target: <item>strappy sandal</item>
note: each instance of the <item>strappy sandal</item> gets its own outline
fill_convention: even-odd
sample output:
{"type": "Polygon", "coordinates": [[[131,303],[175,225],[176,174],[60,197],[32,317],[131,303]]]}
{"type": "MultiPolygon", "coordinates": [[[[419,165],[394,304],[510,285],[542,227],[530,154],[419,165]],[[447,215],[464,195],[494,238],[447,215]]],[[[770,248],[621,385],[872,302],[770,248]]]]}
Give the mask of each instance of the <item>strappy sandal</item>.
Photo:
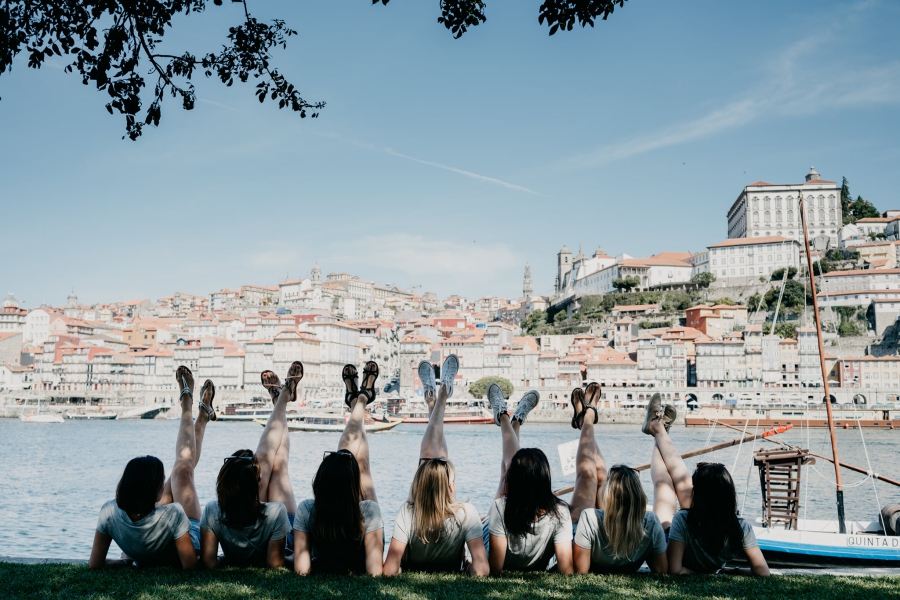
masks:
{"type": "Polygon", "coordinates": [[[600,398],[601,386],[598,382],[591,382],[585,389],[584,407],[582,415],[582,422],[587,409],[593,409],[595,415],[594,420],[594,424],[598,424],[599,420],[598,412],[594,403],[600,398]]]}
{"type": "Polygon", "coordinates": [[[285,378],[285,387],[290,391],[292,400],[296,402],[296,392],[299,381],[304,377],[304,369],[303,364],[299,361],[294,361],[289,368],[288,373],[285,378]]]}
{"type": "Polygon", "coordinates": [[[375,400],[377,393],[376,384],[379,373],[379,366],[373,361],[368,361],[364,367],[362,383],[360,393],[367,397],[366,405],[370,404],[375,400]]]}
{"type": "Polygon", "coordinates": [[[570,395],[570,402],[574,410],[574,415],[571,422],[572,428],[580,430],[583,423],[584,411],[584,390],[580,387],[578,387],[573,389],[570,395]]]}
{"type": "Polygon", "coordinates": [[[265,370],[260,374],[262,384],[269,393],[273,402],[276,402],[281,393],[282,387],[280,380],[274,372],[270,370],[265,370]]]}
{"type": "Polygon", "coordinates": [[[354,399],[358,397],[359,391],[357,380],[358,376],[358,372],[355,366],[351,364],[348,364],[343,367],[341,376],[346,388],[345,397],[345,404],[349,407],[354,399]]]}
{"type": "Polygon", "coordinates": [[[183,386],[181,391],[179,397],[186,395],[192,398],[191,399],[193,402],[193,395],[191,387],[187,382],[184,373],[186,372],[191,375],[193,375],[188,367],[182,365],[177,369],[176,374],[176,380],[180,380],[183,386]]]}
{"type": "Polygon", "coordinates": [[[215,387],[213,383],[209,378],[204,383],[201,389],[201,399],[198,404],[199,408],[205,411],[210,421],[217,421],[217,416],[213,406],[213,402],[215,397],[215,387]],[[209,400],[209,406],[204,401],[207,389],[211,389],[212,395],[209,400]]]}

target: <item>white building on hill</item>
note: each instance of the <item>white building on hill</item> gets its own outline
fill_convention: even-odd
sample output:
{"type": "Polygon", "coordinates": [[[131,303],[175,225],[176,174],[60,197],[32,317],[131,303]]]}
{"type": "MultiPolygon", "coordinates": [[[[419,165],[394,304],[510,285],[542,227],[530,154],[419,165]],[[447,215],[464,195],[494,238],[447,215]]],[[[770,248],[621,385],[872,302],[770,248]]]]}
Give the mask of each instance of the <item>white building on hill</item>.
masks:
{"type": "Polygon", "coordinates": [[[781,268],[800,267],[800,242],[779,236],[752,238],[734,238],[709,246],[709,269],[716,277],[717,283],[725,285],[739,285],[759,282],[760,277],[767,277],[775,270],[781,268]]]}

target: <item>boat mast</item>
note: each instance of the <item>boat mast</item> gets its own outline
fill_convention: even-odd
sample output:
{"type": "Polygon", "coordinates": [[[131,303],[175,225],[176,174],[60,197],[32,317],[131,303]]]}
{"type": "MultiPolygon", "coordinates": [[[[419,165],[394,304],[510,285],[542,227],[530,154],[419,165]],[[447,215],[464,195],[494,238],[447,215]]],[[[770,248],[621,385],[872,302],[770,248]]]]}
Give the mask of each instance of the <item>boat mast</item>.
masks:
{"type": "Polygon", "coordinates": [[[836,481],[836,498],[838,517],[839,533],[845,534],[846,530],[841,473],[831,402],[831,396],[827,370],[825,361],[822,331],[813,266],[806,215],[805,201],[801,190],[799,196],[799,207],[803,231],[806,256],[813,302],[815,325],[816,329],[820,364],[824,388],[826,409],[831,442],[836,481]]]}

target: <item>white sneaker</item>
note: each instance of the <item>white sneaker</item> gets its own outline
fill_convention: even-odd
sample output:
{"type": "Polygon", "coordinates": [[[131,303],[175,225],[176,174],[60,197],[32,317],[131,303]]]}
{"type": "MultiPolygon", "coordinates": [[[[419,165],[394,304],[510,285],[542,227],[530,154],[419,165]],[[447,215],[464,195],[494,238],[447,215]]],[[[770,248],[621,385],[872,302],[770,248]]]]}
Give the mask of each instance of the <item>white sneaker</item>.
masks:
{"type": "Polygon", "coordinates": [[[487,392],[488,401],[492,409],[494,416],[494,421],[496,425],[500,426],[499,416],[502,414],[508,414],[508,411],[505,399],[502,391],[499,385],[493,382],[488,385],[487,392]]]}
{"type": "Polygon", "coordinates": [[[518,420],[520,424],[524,422],[528,414],[536,407],[539,402],[540,397],[538,391],[531,390],[526,393],[519,402],[512,418],[514,420],[518,420]]]}
{"type": "Polygon", "coordinates": [[[418,364],[418,374],[423,386],[423,395],[427,396],[429,392],[433,395],[436,393],[436,386],[434,369],[431,363],[423,360],[418,364]]]}
{"type": "Polygon", "coordinates": [[[459,367],[459,362],[457,356],[454,354],[450,354],[443,362],[441,369],[441,382],[447,392],[447,398],[452,397],[453,393],[453,386],[459,367]]]}

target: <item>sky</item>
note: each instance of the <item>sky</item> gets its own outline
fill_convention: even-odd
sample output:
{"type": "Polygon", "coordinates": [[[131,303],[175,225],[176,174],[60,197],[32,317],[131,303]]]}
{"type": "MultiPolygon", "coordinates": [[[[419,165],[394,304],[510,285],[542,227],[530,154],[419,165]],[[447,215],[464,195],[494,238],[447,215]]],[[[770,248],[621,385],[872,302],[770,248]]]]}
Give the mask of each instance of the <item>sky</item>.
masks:
{"type": "MultiPolygon", "coordinates": [[[[63,71],[62,58],[33,71],[23,55],[0,80],[0,290],[13,293],[27,306],[63,304],[73,290],[85,304],[160,297],[178,291],[200,295],[245,284],[274,285],[287,277],[307,276],[315,262],[328,271],[347,271],[361,278],[439,294],[521,296],[524,267],[530,263],[536,294],[552,294],[559,248],[645,256],[664,251],[698,251],[727,237],[726,213],[745,185],[758,180],[794,184],[814,166],[824,179],[850,182],[851,190],[883,210],[900,207],[891,179],[900,158],[900,38],[895,33],[900,4],[889,0],[753,2],[630,0],[604,23],[551,36],[537,21],[540,0],[487,0],[487,21],[456,40],[438,22],[439,0],[393,0],[386,6],[362,0],[317,2],[251,0],[251,12],[260,19],[281,18],[300,33],[272,61],[308,100],[328,103],[316,120],[256,102],[252,84],[225,86],[213,79],[196,80],[198,103],[189,113],[171,98],[164,102],[161,125],[135,142],[123,139],[124,119],[106,113],[104,96],[63,71]]],[[[243,14],[237,4],[175,19],[161,50],[174,53],[216,51],[243,14]]]]}

